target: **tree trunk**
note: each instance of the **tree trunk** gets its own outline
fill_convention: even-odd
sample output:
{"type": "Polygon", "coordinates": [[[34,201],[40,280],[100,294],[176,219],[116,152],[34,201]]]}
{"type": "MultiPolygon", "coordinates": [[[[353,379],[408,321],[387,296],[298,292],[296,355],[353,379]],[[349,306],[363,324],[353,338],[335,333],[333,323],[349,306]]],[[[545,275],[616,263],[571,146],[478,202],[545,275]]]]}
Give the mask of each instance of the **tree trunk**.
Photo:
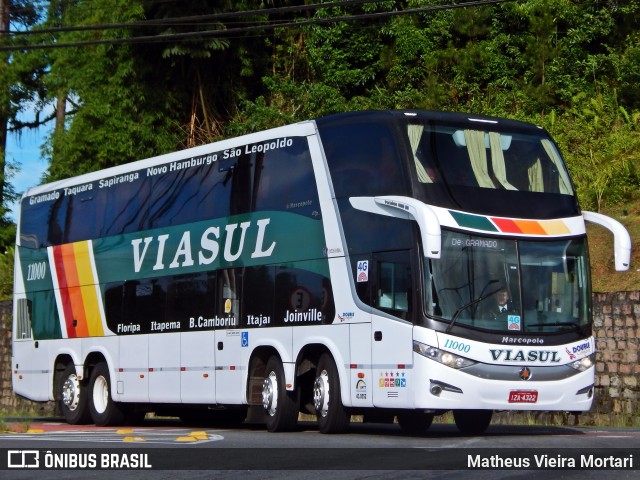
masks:
{"type": "MultiPolygon", "coordinates": [[[[66,109],[67,95],[64,90],[60,90],[57,95],[56,104],[54,138],[61,132],[63,132],[65,127],[66,109]]],[[[52,163],[61,157],[58,154],[59,146],[58,148],[59,142],[54,140],[53,145],[52,159],[52,163]]]]}
{"type": "MultiPolygon", "coordinates": [[[[6,150],[8,126],[8,98],[2,98],[2,103],[0,106],[0,217],[3,216],[6,207],[4,198],[6,177],[6,150]]],[[[0,45],[5,44],[6,33],[9,29],[9,18],[10,4],[11,0],[0,0],[0,45]]],[[[9,55],[3,53],[1,59],[2,63],[0,69],[7,68],[9,55]]],[[[8,85],[1,85],[0,88],[6,92],[8,91],[8,85]]]]}

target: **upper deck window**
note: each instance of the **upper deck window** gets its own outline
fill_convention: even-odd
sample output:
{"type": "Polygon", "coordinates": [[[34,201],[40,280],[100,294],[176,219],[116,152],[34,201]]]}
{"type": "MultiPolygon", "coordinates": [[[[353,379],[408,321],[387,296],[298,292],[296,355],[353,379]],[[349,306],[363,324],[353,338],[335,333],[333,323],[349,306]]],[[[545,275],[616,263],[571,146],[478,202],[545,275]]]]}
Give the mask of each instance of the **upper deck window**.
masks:
{"type": "Polygon", "coordinates": [[[550,139],[545,136],[528,133],[512,133],[440,126],[430,127],[420,124],[408,124],[407,133],[413,154],[415,173],[419,182],[427,184],[439,181],[443,181],[450,185],[472,186],[481,188],[533,192],[559,193],[565,195],[573,195],[574,193],[568,174],[559,153],[550,139]]]}
{"type": "Polygon", "coordinates": [[[368,122],[370,123],[356,123],[338,124],[325,127],[321,130],[322,140],[331,174],[331,178],[336,198],[347,198],[351,196],[408,195],[408,190],[405,180],[397,136],[390,126],[380,123],[368,122]]]}
{"type": "Polygon", "coordinates": [[[513,131],[485,128],[483,123],[476,124],[438,125],[423,123],[405,124],[406,140],[409,151],[409,171],[414,180],[415,196],[429,204],[472,212],[520,218],[550,218],[567,217],[579,214],[574,190],[564,163],[554,143],[542,129],[528,128],[513,131]]]}
{"type": "Polygon", "coordinates": [[[36,248],[159,228],[164,228],[216,218],[262,211],[280,211],[320,219],[320,210],[316,183],[307,139],[303,137],[283,137],[190,157],[185,154],[184,158],[132,171],[106,175],[99,179],[24,198],[22,202],[20,244],[25,247],[36,248]]]}

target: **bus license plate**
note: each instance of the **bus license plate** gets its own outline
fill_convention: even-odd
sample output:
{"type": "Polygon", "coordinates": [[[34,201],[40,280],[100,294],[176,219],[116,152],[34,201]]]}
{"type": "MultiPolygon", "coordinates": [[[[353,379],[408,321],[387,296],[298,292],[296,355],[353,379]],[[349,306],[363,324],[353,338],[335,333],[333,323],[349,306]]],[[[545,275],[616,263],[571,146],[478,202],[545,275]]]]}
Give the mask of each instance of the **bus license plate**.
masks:
{"type": "Polygon", "coordinates": [[[538,392],[532,390],[528,391],[516,390],[514,391],[510,391],[509,398],[509,403],[536,403],[538,398],[538,392]]]}

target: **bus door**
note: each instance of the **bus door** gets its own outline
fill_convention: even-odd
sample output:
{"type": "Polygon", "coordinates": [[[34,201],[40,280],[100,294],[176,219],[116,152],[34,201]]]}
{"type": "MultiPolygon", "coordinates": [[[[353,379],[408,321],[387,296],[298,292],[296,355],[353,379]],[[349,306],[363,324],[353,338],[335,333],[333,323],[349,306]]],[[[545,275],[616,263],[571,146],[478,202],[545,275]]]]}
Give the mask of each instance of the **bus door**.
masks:
{"type": "Polygon", "coordinates": [[[182,331],[180,335],[180,380],[181,402],[186,403],[215,404],[215,341],[216,315],[215,305],[216,289],[216,272],[210,271],[184,275],[175,278],[168,290],[167,305],[167,313],[170,320],[180,319],[182,331]]]}
{"type": "MultiPolygon", "coordinates": [[[[181,402],[186,403],[194,403],[211,404],[215,403],[215,330],[185,332],[181,333],[181,402]]],[[[193,319],[200,322],[200,317],[193,319]]]]}
{"type": "Polygon", "coordinates": [[[161,403],[179,403],[181,400],[181,377],[180,368],[181,334],[177,332],[170,333],[165,331],[164,333],[149,335],[149,401],[161,403]]]}
{"type": "Polygon", "coordinates": [[[369,279],[373,282],[371,303],[375,310],[372,316],[372,328],[373,402],[375,407],[410,407],[412,396],[408,393],[411,386],[412,350],[413,326],[412,328],[413,281],[410,250],[374,253],[372,259],[372,271],[369,279]]]}
{"type": "Polygon", "coordinates": [[[119,337],[119,370],[117,386],[117,393],[122,396],[120,400],[131,402],[149,402],[148,383],[148,335],[128,335],[119,337]]]}
{"type": "Polygon", "coordinates": [[[242,268],[219,270],[217,276],[217,318],[219,322],[215,332],[215,363],[216,403],[221,404],[241,404],[244,396],[244,391],[242,387],[242,355],[247,345],[248,339],[246,331],[240,332],[240,313],[242,278],[242,268]]]}
{"type": "Polygon", "coordinates": [[[157,320],[159,306],[164,304],[157,301],[160,291],[155,279],[144,279],[139,281],[129,281],[109,287],[106,294],[107,312],[107,318],[113,317],[113,322],[127,326],[132,326],[132,334],[118,335],[119,345],[119,362],[117,388],[121,401],[136,402],[149,402],[149,335],[136,333],[137,329],[150,324],[152,320],[157,320]]]}

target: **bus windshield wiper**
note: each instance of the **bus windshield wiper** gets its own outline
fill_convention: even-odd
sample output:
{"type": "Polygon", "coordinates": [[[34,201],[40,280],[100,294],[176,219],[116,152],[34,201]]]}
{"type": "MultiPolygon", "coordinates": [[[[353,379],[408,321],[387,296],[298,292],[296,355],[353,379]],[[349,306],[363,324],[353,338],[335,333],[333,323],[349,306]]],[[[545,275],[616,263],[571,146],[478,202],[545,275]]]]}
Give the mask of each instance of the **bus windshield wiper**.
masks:
{"type": "Polygon", "coordinates": [[[549,323],[544,323],[528,324],[527,327],[555,327],[568,326],[573,327],[576,331],[580,333],[582,330],[582,328],[578,323],[574,322],[551,322],[549,323]]]}
{"type": "MultiPolygon", "coordinates": [[[[460,307],[456,310],[445,332],[445,333],[449,333],[457,320],[458,316],[466,309],[496,294],[505,288],[501,286],[501,287],[488,293],[483,295],[460,307]]],[[[489,283],[497,283],[497,279],[489,282],[489,283]]]]}

